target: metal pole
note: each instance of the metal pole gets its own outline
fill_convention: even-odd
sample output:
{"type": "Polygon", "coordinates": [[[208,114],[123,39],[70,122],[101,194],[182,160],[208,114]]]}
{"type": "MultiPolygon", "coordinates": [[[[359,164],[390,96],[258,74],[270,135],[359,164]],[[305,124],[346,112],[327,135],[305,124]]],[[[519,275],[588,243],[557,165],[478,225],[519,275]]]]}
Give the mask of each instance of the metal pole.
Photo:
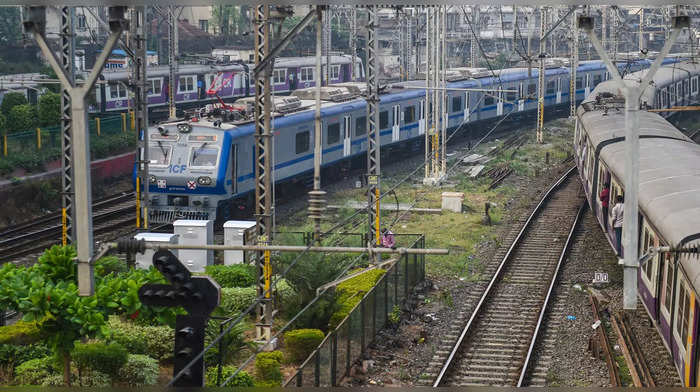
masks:
{"type": "Polygon", "coordinates": [[[356,61],[357,47],[356,49],[357,33],[357,8],[354,6],[352,6],[351,15],[351,32],[350,39],[351,63],[351,81],[356,81],[356,71],[357,73],[356,61]]]}
{"type": "Polygon", "coordinates": [[[325,54],[326,60],[325,81],[325,85],[331,85],[331,44],[332,46],[331,37],[331,27],[332,15],[330,5],[326,7],[325,14],[325,18],[323,21],[323,37],[324,47],[323,49],[325,54]]]}
{"type": "Polygon", "coordinates": [[[480,5],[473,5],[472,8],[473,17],[472,18],[474,33],[469,35],[470,39],[470,49],[471,67],[478,67],[478,43],[477,41],[480,36],[480,5]]]}
{"type": "Polygon", "coordinates": [[[368,147],[367,151],[368,165],[368,180],[369,190],[368,194],[369,210],[369,220],[370,244],[381,245],[380,228],[380,210],[379,206],[380,200],[380,146],[379,113],[378,109],[379,99],[378,91],[379,85],[378,76],[378,40],[377,33],[378,21],[377,8],[373,6],[367,6],[369,17],[367,32],[367,82],[368,86],[367,101],[367,127],[368,147]]]}
{"type": "Polygon", "coordinates": [[[176,7],[171,5],[168,9],[168,20],[169,24],[168,35],[169,51],[168,55],[169,63],[168,99],[169,105],[169,119],[172,120],[176,119],[176,109],[175,102],[176,92],[175,90],[177,86],[176,81],[178,70],[177,58],[178,44],[178,22],[175,14],[176,10],[176,7]]]}
{"type": "Polygon", "coordinates": [[[577,72],[579,57],[579,35],[577,19],[578,14],[575,10],[572,14],[572,24],[571,28],[572,34],[572,38],[570,46],[570,53],[571,57],[570,62],[570,91],[569,95],[570,99],[570,118],[575,120],[576,108],[576,86],[577,72]]]}
{"type": "MultiPolygon", "coordinates": [[[[434,125],[432,128],[432,134],[431,169],[431,177],[436,178],[438,177],[439,153],[439,127],[441,115],[440,110],[440,92],[433,93],[433,115],[434,125]]],[[[441,44],[439,36],[440,17],[439,8],[433,8],[434,24],[432,33],[434,37],[434,51],[432,68],[433,66],[433,77],[432,82],[435,87],[439,87],[440,57],[440,46],[441,44]]]]}
{"type": "MultiPolygon", "coordinates": [[[[272,230],[271,157],[271,145],[270,118],[272,106],[271,101],[271,87],[270,82],[271,68],[269,65],[255,77],[255,123],[256,131],[255,166],[256,186],[255,190],[256,204],[255,212],[258,244],[267,244],[271,240],[272,230]]],[[[271,277],[270,250],[257,252],[256,257],[257,275],[258,279],[257,290],[258,296],[265,295],[265,300],[260,302],[258,309],[256,332],[257,340],[264,344],[265,349],[274,349],[266,343],[270,343],[272,323],[272,311],[273,303],[270,289],[271,277]]],[[[257,5],[255,11],[255,61],[257,65],[268,55],[270,48],[270,10],[268,5],[257,5]]]]}
{"type": "Polygon", "coordinates": [[[431,114],[429,110],[431,79],[431,62],[432,58],[431,53],[431,8],[429,7],[425,8],[426,14],[426,28],[425,63],[426,61],[425,72],[425,84],[426,88],[424,105],[425,121],[425,163],[424,180],[430,177],[430,142],[431,114]]]}
{"type": "Polygon", "coordinates": [[[607,6],[601,6],[602,27],[601,30],[601,37],[603,49],[607,51],[608,47],[608,41],[607,16],[608,13],[607,6]]]}
{"type": "Polygon", "coordinates": [[[136,217],[137,227],[148,229],[148,208],[150,200],[149,193],[150,178],[148,169],[149,157],[147,91],[147,77],[146,73],[147,63],[146,49],[147,45],[147,40],[145,24],[146,18],[146,11],[145,6],[133,7],[130,27],[129,46],[135,55],[132,59],[132,85],[134,97],[134,115],[138,140],[137,147],[137,177],[138,181],[136,207],[136,217]]]}
{"type": "Polygon", "coordinates": [[[322,51],[323,39],[322,35],[323,19],[323,12],[321,6],[316,6],[317,17],[316,26],[316,48],[315,89],[315,111],[314,152],[314,185],[313,189],[309,194],[309,217],[313,220],[314,226],[314,240],[319,246],[321,239],[321,222],[325,192],[321,191],[322,136],[321,107],[321,93],[322,51]]]}
{"type": "Polygon", "coordinates": [[[545,7],[540,7],[540,30],[539,53],[538,80],[538,90],[537,113],[536,136],[538,143],[543,143],[543,119],[544,115],[545,87],[545,43],[543,39],[546,31],[546,18],[547,12],[545,7]]]}
{"type": "MultiPolygon", "coordinates": [[[[74,196],[73,183],[73,167],[72,156],[73,152],[71,110],[71,102],[69,90],[62,86],[61,91],[61,144],[62,158],[61,162],[62,184],[61,190],[62,216],[66,218],[62,220],[62,244],[66,245],[72,243],[75,236],[73,200],[74,196]]],[[[70,7],[61,7],[61,64],[68,78],[69,84],[74,85],[74,61],[75,57],[74,50],[75,45],[74,22],[74,9],[70,7]]]]}
{"type": "Polygon", "coordinates": [[[644,47],[644,33],[643,29],[644,17],[644,8],[641,8],[640,12],[639,21],[639,39],[638,43],[640,54],[644,47]]]}
{"type": "Polygon", "coordinates": [[[441,99],[442,121],[440,139],[441,143],[441,164],[439,177],[443,178],[447,170],[446,159],[446,133],[448,118],[447,100],[446,87],[446,61],[447,57],[446,48],[446,27],[447,7],[443,5],[441,8],[442,18],[440,27],[441,41],[441,54],[438,59],[441,69],[440,79],[441,94],[441,99]]]}

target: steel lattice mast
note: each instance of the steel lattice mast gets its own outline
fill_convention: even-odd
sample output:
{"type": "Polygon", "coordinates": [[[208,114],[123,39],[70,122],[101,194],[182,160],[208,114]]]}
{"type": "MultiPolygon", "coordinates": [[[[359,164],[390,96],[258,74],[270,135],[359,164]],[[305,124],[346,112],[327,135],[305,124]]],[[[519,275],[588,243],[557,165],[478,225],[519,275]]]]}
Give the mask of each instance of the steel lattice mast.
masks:
{"type": "Polygon", "coordinates": [[[368,196],[369,224],[369,232],[370,246],[373,244],[380,245],[381,238],[380,233],[380,149],[379,114],[378,108],[379,100],[378,90],[379,86],[378,77],[378,39],[376,35],[378,24],[377,8],[373,6],[368,6],[368,14],[369,18],[367,32],[367,99],[367,138],[368,142],[367,155],[368,182],[369,188],[368,196]]]}
{"type": "MultiPolygon", "coordinates": [[[[61,199],[62,207],[62,245],[72,244],[75,235],[73,199],[74,195],[73,184],[74,180],[73,175],[72,153],[73,145],[72,141],[71,98],[68,90],[62,85],[61,92],[61,145],[62,157],[61,161],[62,185],[61,199]]],[[[60,63],[70,84],[74,84],[74,61],[75,57],[74,50],[75,43],[74,24],[74,9],[70,7],[61,7],[61,50],[60,63]]]]}
{"type": "Polygon", "coordinates": [[[172,120],[176,119],[176,110],[175,101],[177,84],[176,83],[176,77],[178,72],[177,55],[179,49],[178,46],[178,22],[176,14],[175,16],[176,9],[175,5],[168,7],[168,23],[169,63],[168,101],[169,103],[169,119],[172,120]]]}
{"type": "Polygon", "coordinates": [[[148,136],[147,79],[146,70],[147,66],[146,51],[147,42],[145,25],[146,21],[145,6],[138,6],[133,8],[130,26],[129,45],[134,54],[132,58],[132,77],[131,84],[134,95],[134,106],[135,126],[137,134],[137,167],[136,190],[136,226],[146,229],[148,228],[148,220],[149,190],[150,178],[148,168],[149,159],[148,142],[148,136]]]}
{"type": "Polygon", "coordinates": [[[577,88],[576,84],[578,63],[579,61],[579,42],[578,19],[578,12],[574,11],[571,16],[572,20],[571,33],[572,35],[570,43],[570,84],[569,88],[570,106],[570,118],[575,118],[576,110],[576,102],[577,88]]]}
{"type": "Polygon", "coordinates": [[[540,30],[539,53],[538,78],[538,90],[537,113],[536,136],[538,143],[543,143],[543,127],[545,91],[545,46],[544,38],[546,33],[546,17],[547,13],[545,7],[540,7],[540,30]]]}

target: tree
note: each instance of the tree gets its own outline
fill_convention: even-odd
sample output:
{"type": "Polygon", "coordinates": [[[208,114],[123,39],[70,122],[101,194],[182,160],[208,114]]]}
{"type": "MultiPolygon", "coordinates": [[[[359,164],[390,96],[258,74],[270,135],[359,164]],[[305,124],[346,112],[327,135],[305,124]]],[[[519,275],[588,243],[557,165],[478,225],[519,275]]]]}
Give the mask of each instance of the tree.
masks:
{"type": "Polygon", "coordinates": [[[38,117],[40,124],[44,126],[49,125],[55,125],[59,123],[61,118],[61,95],[51,92],[47,92],[39,98],[38,105],[38,117]]]}
{"type": "Polygon", "coordinates": [[[28,130],[32,128],[36,125],[36,111],[34,106],[27,104],[15,106],[11,109],[7,120],[9,129],[15,132],[19,132],[28,130]]]}
{"type": "Polygon", "coordinates": [[[2,103],[0,106],[0,110],[4,116],[8,116],[11,110],[14,106],[21,105],[29,103],[28,102],[24,94],[17,92],[10,92],[5,94],[3,98],[2,103]]]}
{"type": "Polygon", "coordinates": [[[4,134],[7,132],[6,125],[6,118],[1,112],[0,115],[0,134],[4,134]]]}
{"type": "Polygon", "coordinates": [[[0,6],[0,44],[7,46],[16,45],[21,38],[21,29],[20,10],[18,6],[0,6]]]}

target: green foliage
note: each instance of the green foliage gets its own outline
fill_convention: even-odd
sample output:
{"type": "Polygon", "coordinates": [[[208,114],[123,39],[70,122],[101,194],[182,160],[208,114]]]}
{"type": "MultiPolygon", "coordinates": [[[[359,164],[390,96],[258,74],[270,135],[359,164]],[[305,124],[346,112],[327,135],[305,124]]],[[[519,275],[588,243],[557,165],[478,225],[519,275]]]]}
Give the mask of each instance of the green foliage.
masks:
{"type": "Polygon", "coordinates": [[[205,273],[217,282],[222,288],[243,287],[247,287],[255,284],[256,276],[255,266],[246,264],[236,264],[232,265],[212,265],[205,267],[205,273]]]}
{"type": "Polygon", "coordinates": [[[245,287],[241,288],[221,288],[221,296],[220,307],[222,314],[226,317],[245,311],[254,302],[257,297],[256,288],[254,287],[245,287]]]}
{"type": "Polygon", "coordinates": [[[20,320],[17,323],[6,326],[0,327],[0,344],[9,344],[22,345],[37,342],[41,337],[41,332],[37,322],[25,322],[20,320]]]}
{"type": "MultiPolygon", "coordinates": [[[[252,349],[256,345],[252,342],[246,340],[245,332],[250,328],[245,322],[240,322],[236,324],[222,337],[221,342],[223,348],[222,359],[225,364],[232,363],[239,355],[242,351],[248,348],[252,349]]],[[[220,332],[220,320],[210,319],[205,332],[205,346],[219,336],[220,332]]],[[[217,344],[205,353],[205,359],[206,363],[213,363],[217,361],[219,357],[219,345],[217,344]]],[[[235,314],[229,317],[238,317],[235,314]]],[[[223,327],[228,328],[229,324],[223,327]]]]}
{"type": "Polygon", "coordinates": [[[398,325],[401,315],[401,309],[398,305],[394,305],[391,312],[387,315],[388,322],[392,325],[398,325]]]}
{"type": "Polygon", "coordinates": [[[130,354],[125,364],[119,369],[119,378],[127,383],[129,387],[141,387],[156,384],[159,373],[158,361],[146,355],[134,354],[130,354]]]}
{"type": "Polygon", "coordinates": [[[295,330],[289,331],[284,334],[284,346],[289,354],[292,362],[300,363],[306,359],[321,343],[324,337],[324,333],[318,329],[299,329],[295,330]]]}
{"type": "Polygon", "coordinates": [[[58,373],[56,368],[55,359],[49,356],[30,360],[18,365],[15,369],[15,382],[20,385],[39,385],[49,376],[58,373]]]}
{"type": "Polygon", "coordinates": [[[130,354],[141,354],[148,355],[160,361],[164,361],[172,358],[173,352],[174,330],[167,326],[152,326],[140,325],[130,321],[121,320],[118,316],[109,316],[107,324],[110,331],[109,336],[105,339],[109,342],[116,342],[122,345],[130,354]]]}
{"type": "Polygon", "coordinates": [[[113,377],[117,376],[119,369],[127,362],[128,352],[123,346],[117,343],[106,344],[102,342],[92,342],[88,343],[80,343],[76,344],[71,356],[79,369],[88,369],[104,373],[113,377]]]}
{"type": "Polygon", "coordinates": [[[14,366],[14,364],[19,364],[31,360],[45,357],[51,354],[51,350],[43,343],[35,343],[33,344],[20,345],[6,344],[0,344],[0,366],[14,366]]]}
{"type": "MultiPolygon", "coordinates": [[[[102,372],[92,370],[80,375],[79,382],[79,386],[84,387],[110,387],[112,383],[112,379],[109,375],[102,372]]],[[[51,386],[56,385],[63,385],[60,383],[56,384],[51,384],[51,386]]],[[[42,386],[50,386],[48,385],[42,384],[42,386]]]]}
{"type": "Polygon", "coordinates": [[[128,272],[128,267],[125,261],[115,256],[106,256],[101,258],[95,262],[95,268],[94,272],[96,277],[104,277],[110,274],[120,274],[128,272]]]}
{"type": "Polygon", "coordinates": [[[60,119],[61,101],[61,97],[59,94],[52,92],[48,92],[40,96],[38,100],[37,115],[38,113],[39,124],[43,126],[50,125],[55,125],[59,123],[60,119]]]}
{"type": "Polygon", "coordinates": [[[382,269],[374,269],[340,283],[336,289],[337,297],[336,302],[340,308],[330,317],[329,326],[333,330],[340,323],[361,300],[365,293],[372,289],[386,271],[382,269]]]}
{"type": "Polygon", "coordinates": [[[8,115],[8,122],[10,130],[17,132],[31,130],[36,124],[36,110],[32,105],[28,104],[13,106],[8,115]]]}
{"type": "Polygon", "coordinates": [[[255,364],[255,372],[256,386],[280,386],[282,382],[281,363],[283,360],[283,354],[279,351],[273,351],[269,352],[261,352],[256,355],[255,364]]]}
{"type": "Polygon", "coordinates": [[[2,102],[0,105],[0,110],[4,116],[9,116],[12,108],[19,105],[23,105],[28,104],[28,102],[24,94],[17,92],[9,92],[3,96],[2,102]]]}
{"type": "MultiPolygon", "coordinates": [[[[226,387],[253,387],[254,383],[253,378],[245,371],[242,370],[234,376],[226,385],[226,387]]],[[[215,387],[217,384],[218,370],[218,366],[212,366],[207,369],[205,376],[206,383],[204,384],[208,387],[215,387]]],[[[222,369],[221,384],[235,373],[238,368],[228,365],[230,366],[223,366],[222,369]]]]}
{"type": "Polygon", "coordinates": [[[50,249],[46,250],[38,259],[38,271],[46,277],[54,282],[63,281],[67,281],[72,282],[76,281],[77,265],[75,261],[77,254],[74,247],[68,246],[53,245],[50,249]]]}
{"type": "Polygon", "coordinates": [[[22,33],[20,12],[19,7],[10,7],[6,6],[4,7],[0,7],[0,42],[3,46],[16,45],[21,38],[22,33]]]}
{"type": "Polygon", "coordinates": [[[0,113],[0,134],[2,134],[6,133],[7,129],[6,128],[7,123],[6,122],[6,118],[4,114],[0,113]]]}

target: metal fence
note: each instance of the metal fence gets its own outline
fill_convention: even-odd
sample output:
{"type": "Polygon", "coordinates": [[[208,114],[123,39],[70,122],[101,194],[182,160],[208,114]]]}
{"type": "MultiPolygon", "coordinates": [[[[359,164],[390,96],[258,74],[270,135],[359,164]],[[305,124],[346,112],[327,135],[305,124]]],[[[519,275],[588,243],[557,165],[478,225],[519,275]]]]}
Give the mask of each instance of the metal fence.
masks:
{"type": "MultiPolygon", "coordinates": [[[[354,361],[363,355],[378,331],[383,328],[394,305],[402,305],[409,296],[414,286],[425,279],[425,255],[411,255],[403,254],[387,271],[373,288],[365,294],[362,299],[336,329],[330,332],[315,351],[311,354],[286,382],[284,386],[311,387],[334,387],[348,373],[354,361]]],[[[425,248],[425,236],[416,234],[395,234],[397,247],[425,248]]]]}

